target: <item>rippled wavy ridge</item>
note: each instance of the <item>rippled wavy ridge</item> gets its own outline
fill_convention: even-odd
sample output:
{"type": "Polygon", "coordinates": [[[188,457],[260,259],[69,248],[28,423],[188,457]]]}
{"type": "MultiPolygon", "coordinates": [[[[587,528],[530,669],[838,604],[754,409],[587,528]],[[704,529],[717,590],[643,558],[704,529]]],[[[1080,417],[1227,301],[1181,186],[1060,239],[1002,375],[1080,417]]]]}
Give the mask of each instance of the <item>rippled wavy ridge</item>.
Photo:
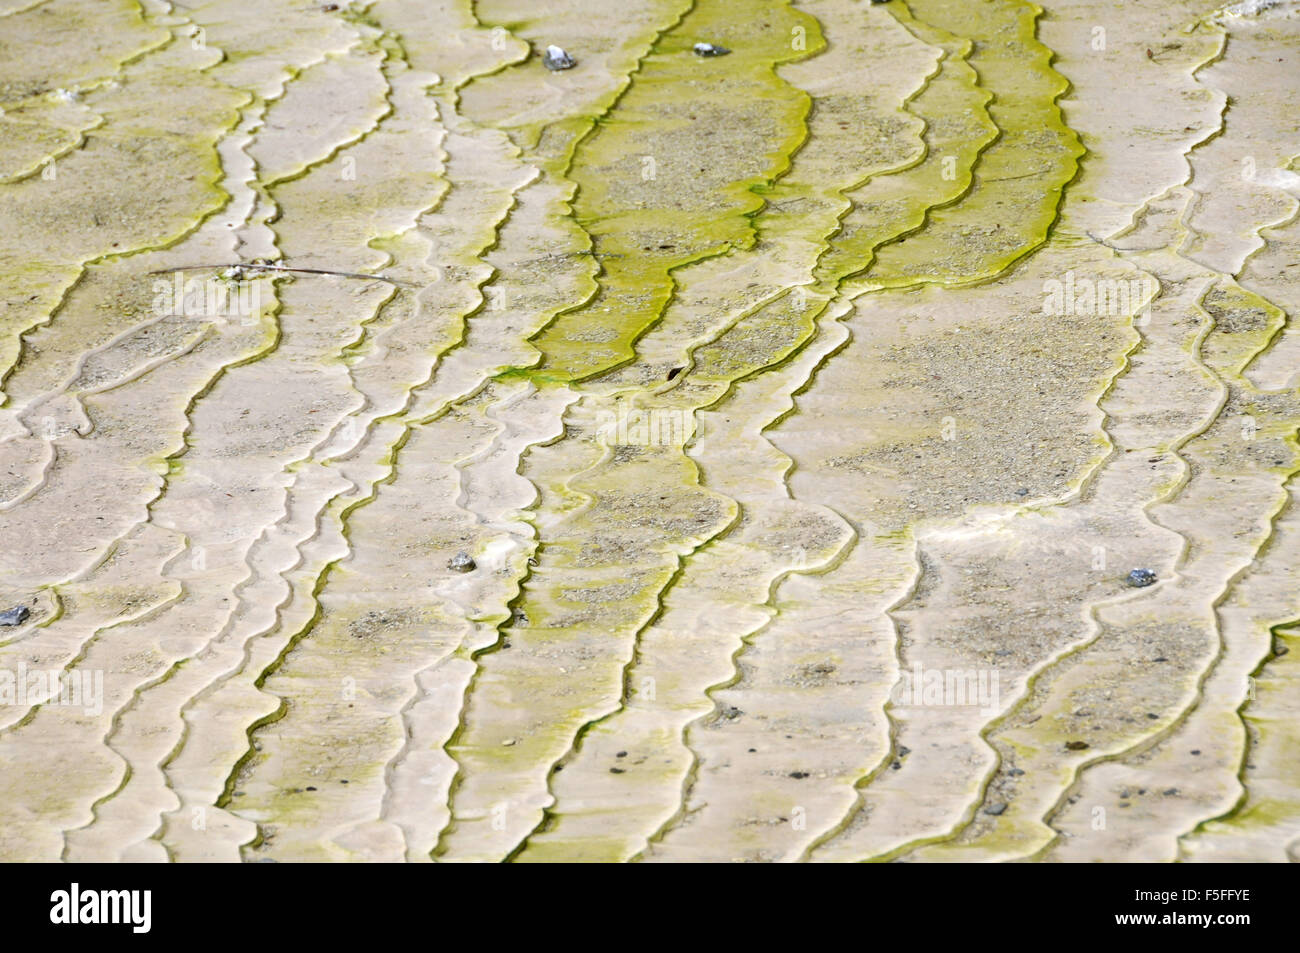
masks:
{"type": "Polygon", "coordinates": [[[894,0],[372,0],[353,3],[129,0],[0,0],[0,860],[433,861],[1300,860],[1300,586],[1300,330],[1300,161],[1295,140],[1300,3],[894,0]]]}

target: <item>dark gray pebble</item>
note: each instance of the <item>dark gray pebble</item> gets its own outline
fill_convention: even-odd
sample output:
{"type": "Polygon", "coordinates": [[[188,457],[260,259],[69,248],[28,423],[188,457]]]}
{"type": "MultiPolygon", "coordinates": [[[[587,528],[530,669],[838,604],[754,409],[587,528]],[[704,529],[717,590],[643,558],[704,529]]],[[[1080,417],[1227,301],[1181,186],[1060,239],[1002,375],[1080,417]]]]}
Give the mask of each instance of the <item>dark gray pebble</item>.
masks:
{"type": "Polygon", "coordinates": [[[0,626],[16,626],[22,624],[30,615],[30,611],[26,606],[18,605],[0,613],[0,626]]]}
{"type": "Polygon", "coordinates": [[[1130,571],[1126,578],[1128,585],[1137,588],[1141,588],[1149,586],[1153,584],[1158,580],[1155,572],[1146,568],[1137,568],[1130,571]]]}

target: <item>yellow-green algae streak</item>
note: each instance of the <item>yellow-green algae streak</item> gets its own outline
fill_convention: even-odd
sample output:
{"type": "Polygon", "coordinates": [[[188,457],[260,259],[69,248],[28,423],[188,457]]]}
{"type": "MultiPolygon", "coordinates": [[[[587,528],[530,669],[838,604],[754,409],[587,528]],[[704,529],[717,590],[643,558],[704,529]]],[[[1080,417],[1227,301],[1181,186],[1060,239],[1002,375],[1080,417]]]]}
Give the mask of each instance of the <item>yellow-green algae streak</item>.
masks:
{"type": "Polygon", "coordinates": [[[1036,21],[1042,9],[1022,0],[990,0],[973,4],[957,0],[909,0],[917,21],[965,39],[971,44],[968,63],[991,98],[986,108],[999,136],[979,157],[974,169],[976,186],[958,205],[933,211],[925,229],[880,251],[870,276],[881,286],[897,287],[921,282],[956,283],[990,278],[1044,242],[1056,218],[1065,185],[1074,177],[1083,151],[1076,134],[1065,125],[1055,100],[1069,85],[1050,65],[1052,53],[1036,39],[1036,21]]]}
{"type": "Polygon", "coordinates": [[[534,342],[543,352],[542,372],[551,378],[576,379],[592,376],[630,358],[634,341],[655,323],[673,292],[672,269],[753,243],[752,216],[765,204],[760,192],[788,168],[791,155],[803,140],[810,100],[779,79],[772,67],[821,49],[816,21],[785,4],[755,0],[729,4],[701,0],[677,27],[660,39],[641,65],[616,107],[578,147],[571,174],[578,187],[573,214],[592,237],[593,251],[601,265],[600,290],[583,308],[560,315],[534,342]],[[700,58],[690,52],[698,36],[712,36],[725,45],[742,26],[744,39],[728,57],[700,58]]]}

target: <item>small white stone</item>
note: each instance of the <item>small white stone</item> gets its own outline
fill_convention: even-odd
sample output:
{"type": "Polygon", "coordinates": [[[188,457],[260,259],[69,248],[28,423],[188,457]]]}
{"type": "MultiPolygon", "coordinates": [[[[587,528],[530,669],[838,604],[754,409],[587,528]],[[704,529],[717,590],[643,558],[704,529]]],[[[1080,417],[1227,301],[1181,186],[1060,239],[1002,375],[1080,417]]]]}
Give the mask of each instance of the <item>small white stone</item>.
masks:
{"type": "Polygon", "coordinates": [[[569,69],[576,65],[576,60],[562,48],[554,45],[549,45],[543,56],[543,64],[548,70],[556,71],[569,69]]]}

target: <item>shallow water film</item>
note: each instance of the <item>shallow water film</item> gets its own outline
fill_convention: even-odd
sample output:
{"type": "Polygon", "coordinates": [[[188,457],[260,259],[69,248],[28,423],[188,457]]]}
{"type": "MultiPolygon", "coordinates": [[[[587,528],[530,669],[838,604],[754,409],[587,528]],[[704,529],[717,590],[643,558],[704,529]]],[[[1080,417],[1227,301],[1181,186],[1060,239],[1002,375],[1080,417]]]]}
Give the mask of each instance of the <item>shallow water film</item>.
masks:
{"type": "Polygon", "coordinates": [[[1300,861],[1300,514],[1300,1],[1060,0],[358,0],[0,0],[0,861],[1300,861]]]}

